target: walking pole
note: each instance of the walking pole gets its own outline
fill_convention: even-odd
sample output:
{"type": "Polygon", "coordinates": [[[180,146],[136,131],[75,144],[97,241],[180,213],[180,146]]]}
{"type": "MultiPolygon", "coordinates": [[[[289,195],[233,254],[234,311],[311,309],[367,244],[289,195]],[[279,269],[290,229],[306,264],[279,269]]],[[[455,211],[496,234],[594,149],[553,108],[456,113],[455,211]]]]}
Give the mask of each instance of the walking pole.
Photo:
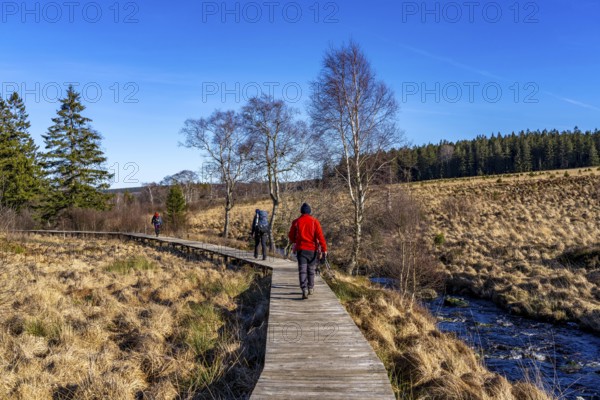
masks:
{"type": "Polygon", "coordinates": [[[328,272],[326,272],[328,276],[333,278],[333,277],[330,264],[328,259],[325,256],[325,261],[326,271],[328,272]]]}

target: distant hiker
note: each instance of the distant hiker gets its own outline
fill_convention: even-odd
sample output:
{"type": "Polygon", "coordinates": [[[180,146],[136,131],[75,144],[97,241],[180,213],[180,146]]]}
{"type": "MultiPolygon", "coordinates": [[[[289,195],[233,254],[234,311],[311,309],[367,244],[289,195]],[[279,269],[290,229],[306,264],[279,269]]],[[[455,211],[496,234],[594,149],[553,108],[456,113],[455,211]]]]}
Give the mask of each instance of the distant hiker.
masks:
{"type": "Polygon", "coordinates": [[[267,255],[266,244],[267,238],[269,231],[268,212],[262,210],[256,209],[255,215],[253,220],[252,227],[251,235],[254,236],[255,241],[254,254],[254,258],[258,258],[258,247],[260,243],[262,250],[262,259],[266,261],[267,255]]]}
{"type": "Polygon", "coordinates": [[[327,246],[320,223],[315,217],[311,216],[311,208],[307,203],[303,203],[300,210],[302,215],[292,223],[288,236],[291,243],[295,244],[296,255],[298,262],[300,287],[302,291],[302,299],[306,299],[314,293],[314,281],[316,266],[319,256],[318,248],[322,249],[320,257],[325,258],[327,255],[327,246]]]}
{"type": "Polygon", "coordinates": [[[160,229],[163,223],[159,213],[157,212],[156,211],[153,217],[152,216],[151,224],[154,226],[156,237],[158,237],[160,232],[160,229]]]}

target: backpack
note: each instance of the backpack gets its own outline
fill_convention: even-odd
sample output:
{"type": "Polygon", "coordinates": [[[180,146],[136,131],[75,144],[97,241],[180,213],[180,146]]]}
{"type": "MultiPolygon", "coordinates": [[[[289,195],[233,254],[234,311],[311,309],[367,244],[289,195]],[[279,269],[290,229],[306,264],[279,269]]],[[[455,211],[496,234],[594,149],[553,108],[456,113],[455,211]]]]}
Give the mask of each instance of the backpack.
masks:
{"type": "Polygon", "coordinates": [[[268,212],[267,211],[259,210],[256,217],[257,219],[257,224],[256,226],[259,233],[264,234],[269,232],[268,212]]]}

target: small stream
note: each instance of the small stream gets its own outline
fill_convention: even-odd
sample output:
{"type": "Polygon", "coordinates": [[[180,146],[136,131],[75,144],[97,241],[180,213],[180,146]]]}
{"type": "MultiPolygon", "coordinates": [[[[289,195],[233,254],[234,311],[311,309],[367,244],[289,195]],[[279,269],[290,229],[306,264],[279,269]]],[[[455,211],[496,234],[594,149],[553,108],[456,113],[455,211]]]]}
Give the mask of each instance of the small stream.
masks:
{"type": "Polygon", "coordinates": [[[446,306],[442,297],[425,304],[432,314],[439,320],[438,327],[443,332],[453,332],[483,356],[485,365],[492,371],[502,374],[511,381],[527,379],[531,381],[540,381],[546,391],[553,391],[559,398],[582,400],[600,400],[600,337],[579,330],[574,324],[564,325],[555,325],[510,315],[489,301],[464,297],[459,297],[469,304],[465,307],[446,306]]]}
{"type": "MultiPolygon", "coordinates": [[[[575,324],[557,325],[533,320],[509,314],[490,301],[467,297],[452,297],[467,306],[461,307],[445,304],[444,297],[423,303],[438,320],[437,328],[444,332],[452,332],[483,356],[483,360],[488,369],[504,376],[511,382],[522,380],[537,382],[548,392],[552,392],[561,399],[572,400],[600,400],[600,336],[581,331],[575,324]]],[[[394,291],[394,280],[387,278],[370,278],[372,282],[394,291]]]]}

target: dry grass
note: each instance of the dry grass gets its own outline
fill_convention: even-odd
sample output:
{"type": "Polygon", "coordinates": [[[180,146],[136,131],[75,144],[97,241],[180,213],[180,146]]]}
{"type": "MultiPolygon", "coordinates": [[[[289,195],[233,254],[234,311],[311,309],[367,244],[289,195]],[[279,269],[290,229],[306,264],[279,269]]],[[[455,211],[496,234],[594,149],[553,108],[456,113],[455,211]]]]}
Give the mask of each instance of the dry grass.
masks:
{"type": "Polygon", "coordinates": [[[481,400],[492,399],[500,400],[547,399],[551,398],[531,383],[521,382],[513,385],[500,375],[492,373],[483,366],[476,353],[461,341],[450,334],[441,333],[436,327],[434,318],[425,310],[413,305],[395,292],[374,288],[363,278],[353,278],[337,274],[329,283],[386,366],[398,399],[481,400]]]}
{"type": "Polygon", "coordinates": [[[450,290],[464,291],[492,300],[514,313],[551,321],[573,321],[590,330],[600,333],[600,295],[597,266],[590,268],[588,258],[594,258],[600,232],[600,177],[591,170],[577,170],[567,172],[550,172],[512,177],[467,179],[413,184],[411,188],[413,195],[422,202],[427,215],[432,251],[445,263],[450,290]],[[446,239],[443,245],[433,246],[434,237],[441,234],[446,239]]]}
{"type": "Polygon", "coordinates": [[[251,391],[262,369],[266,328],[268,278],[260,278],[251,270],[221,271],[211,264],[187,261],[173,254],[146,247],[109,240],[87,240],[34,237],[27,238],[0,238],[0,277],[4,285],[0,295],[0,398],[27,399],[156,399],[246,398],[251,391]]]}
{"type": "MultiPolygon", "coordinates": [[[[222,206],[218,206],[211,208],[202,210],[196,213],[189,213],[188,227],[191,234],[202,234],[208,237],[217,237],[223,232],[224,210],[222,206]]],[[[233,238],[240,239],[245,239],[250,234],[252,221],[257,208],[268,210],[270,215],[272,206],[270,201],[262,201],[258,203],[244,204],[238,204],[230,211],[230,233],[233,238]]]]}

